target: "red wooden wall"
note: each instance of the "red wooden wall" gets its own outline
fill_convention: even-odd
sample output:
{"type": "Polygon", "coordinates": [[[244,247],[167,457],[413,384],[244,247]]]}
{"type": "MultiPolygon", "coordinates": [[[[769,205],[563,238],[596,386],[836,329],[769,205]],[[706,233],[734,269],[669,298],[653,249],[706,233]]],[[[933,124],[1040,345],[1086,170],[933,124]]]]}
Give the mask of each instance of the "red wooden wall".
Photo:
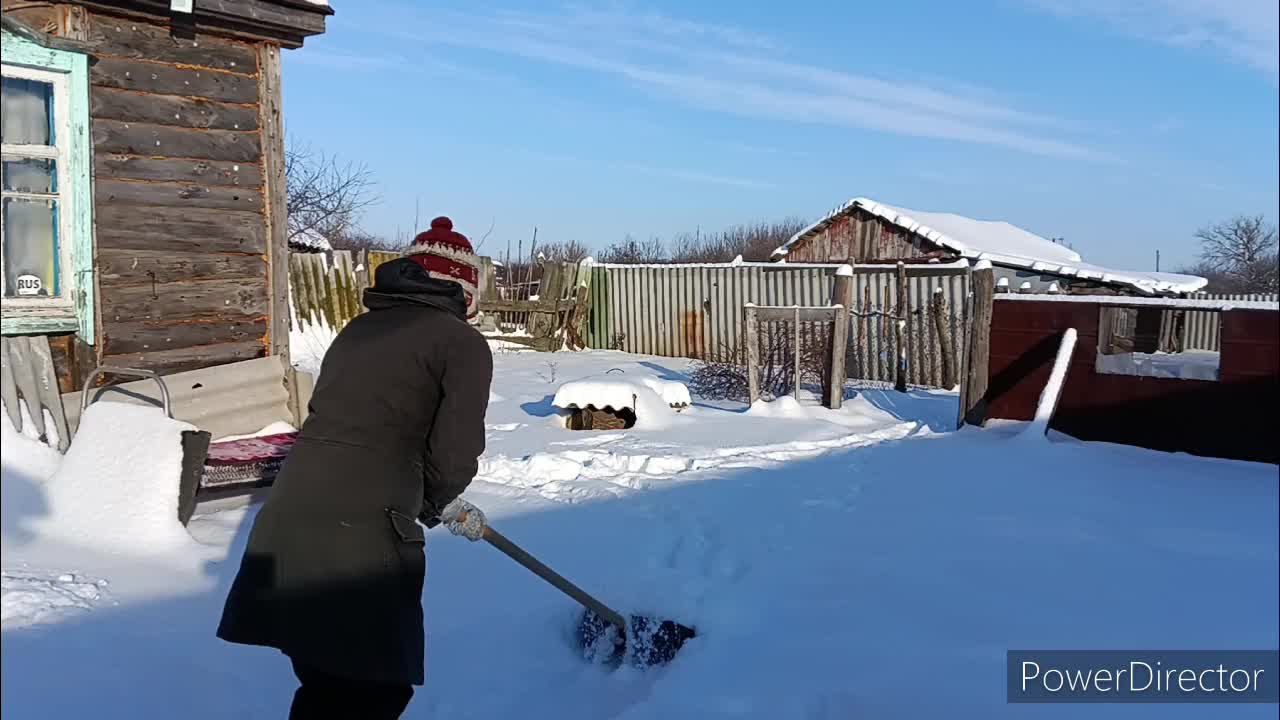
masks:
{"type": "Polygon", "coordinates": [[[1030,420],[1049,375],[1063,331],[1073,326],[1079,334],[1063,390],[1051,427],[1079,439],[1129,444],[1159,450],[1280,464],[1280,447],[1274,430],[1280,390],[1280,314],[1267,310],[1230,310],[1222,313],[1222,342],[1219,382],[1104,374],[1095,371],[1101,304],[1069,302],[995,301],[993,313],[986,419],[1030,420]]]}

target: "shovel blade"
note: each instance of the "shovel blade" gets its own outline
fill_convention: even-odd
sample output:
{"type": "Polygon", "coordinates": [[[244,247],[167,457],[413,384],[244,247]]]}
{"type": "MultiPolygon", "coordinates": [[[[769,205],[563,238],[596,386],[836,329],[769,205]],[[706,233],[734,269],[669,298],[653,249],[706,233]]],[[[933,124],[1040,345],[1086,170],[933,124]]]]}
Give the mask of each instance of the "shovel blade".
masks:
{"type": "Polygon", "coordinates": [[[625,635],[615,626],[591,610],[586,610],[581,617],[578,628],[578,638],[588,659],[616,666],[626,657],[639,668],[669,663],[685,643],[697,635],[694,629],[670,620],[660,620],[635,614],[629,618],[625,635]]]}

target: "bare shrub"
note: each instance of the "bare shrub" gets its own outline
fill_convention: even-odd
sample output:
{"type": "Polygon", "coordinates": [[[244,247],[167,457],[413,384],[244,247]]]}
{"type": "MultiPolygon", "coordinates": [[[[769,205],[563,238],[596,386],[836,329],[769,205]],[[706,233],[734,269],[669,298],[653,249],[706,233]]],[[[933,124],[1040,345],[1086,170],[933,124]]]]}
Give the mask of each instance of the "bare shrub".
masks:
{"type": "MultiPolygon", "coordinates": [[[[689,389],[696,395],[709,399],[749,402],[749,390],[745,339],[740,339],[735,346],[722,345],[719,350],[696,362],[689,378],[689,389]]],[[[795,387],[796,337],[794,322],[760,323],[759,337],[760,391],[763,399],[772,399],[794,393],[795,387]]],[[[822,323],[802,323],[799,336],[801,384],[821,386],[826,375],[830,356],[830,325],[822,323]]]]}

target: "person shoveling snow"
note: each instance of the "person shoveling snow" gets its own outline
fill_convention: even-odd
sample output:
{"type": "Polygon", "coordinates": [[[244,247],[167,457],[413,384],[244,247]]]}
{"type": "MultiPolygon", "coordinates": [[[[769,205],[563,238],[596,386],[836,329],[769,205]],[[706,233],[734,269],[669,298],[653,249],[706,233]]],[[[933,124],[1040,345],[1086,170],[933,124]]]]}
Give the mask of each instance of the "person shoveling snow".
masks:
{"type": "MultiPolygon", "coordinates": [[[[493,371],[493,357],[485,338],[466,321],[476,314],[477,268],[471,245],[446,218],[437,218],[402,258],[380,265],[363,302],[371,311],[355,318],[337,335],[324,358],[307,419],[252,527],[243,558],[228,594],[217,636],[227,642],[276,648],[289,657],[301,685],[295,693],[290,717],[399,718],[424,680],[424,529],[444,524],[453,534],[498,545],[482,511],[460,497],[475,477],[485,445],[485,420],[493,371]]],[[[678,627],[654,623],[653,632],[659,643],[669,636],[684,641],[678,627]]],[[[645,643],[630,642],[662,660],[673,650],[670,641],[650,651],[645,643]]],[[[639,624],[620,621],[611,623],[621,631],[639,624]]]]}
{"type": "Polygon", "coordinates": [[[424,529],[444,523],[453,533],[478,539],[486,521],[483,514],[459,498],[476,474],[485,441],[484,421],[492,376],[493,358],[484,337],[466,321],[476,313],[476,260],[469,241],[441,217],[416,238],[406,257],[379,266],[362,302],[371,311],[357,317],[337,334],[323,361],[306,420],[254,524],[238,572],[229,591],[217,636],[228,642],[277,648],[290,658],[299,682],[290,718],[333,717],[398,718],[424,680],[424,621],[421,601],[425,574],[424,529]],[[468,510],[466,524],[458,516],[468,510]]]}

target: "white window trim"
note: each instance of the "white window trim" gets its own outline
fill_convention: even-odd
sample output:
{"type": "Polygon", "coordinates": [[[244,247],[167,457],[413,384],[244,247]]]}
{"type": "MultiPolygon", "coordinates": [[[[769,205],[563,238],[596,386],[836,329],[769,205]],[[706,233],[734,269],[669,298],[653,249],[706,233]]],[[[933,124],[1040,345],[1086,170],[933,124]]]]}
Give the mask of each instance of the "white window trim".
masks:
{"type": "MultiPolygon", "coordinates": [[[[4,63],[0,71],[4,76],[52,84],[53,90],[55,145],[53,150],[41,145],[0,145],[0,154],[6,157],[14,156],[26,158],[55,160],[57,166],[58,238],[58,283],[59,295],[55,297],[9,297],[1,295],[5,313],[76,318],[75,299],[79,281],[74,263],[73,220],[78,200],[69,175],[70,161],[71,113],[67,73],[46,70],[4,63]]],[[[5,282],[2,253],[0,253],[0,284],[5,282]]],[[[0,222],[0,242],[3,242],[3,224],[0,222]]],[[[22,194],[5,192],[7,197],[22,196],[22,194]]]]}

